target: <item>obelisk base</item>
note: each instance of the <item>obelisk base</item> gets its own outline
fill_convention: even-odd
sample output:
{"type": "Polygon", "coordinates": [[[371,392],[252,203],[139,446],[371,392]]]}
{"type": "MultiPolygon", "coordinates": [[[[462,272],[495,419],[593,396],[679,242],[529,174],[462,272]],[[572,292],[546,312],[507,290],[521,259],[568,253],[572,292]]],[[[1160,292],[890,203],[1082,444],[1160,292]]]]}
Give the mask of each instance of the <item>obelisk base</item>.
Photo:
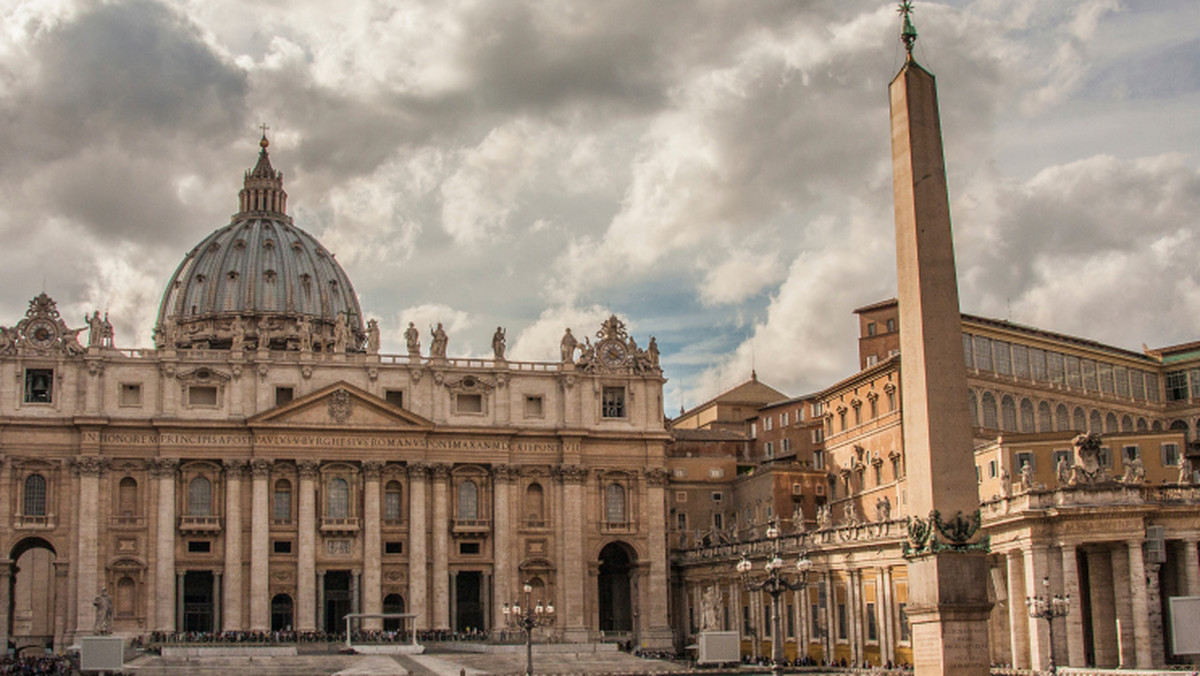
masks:
{"type": "Polygon", "coordinates": [[[988,648],[988,619],[992,604],[987,599],[986,588],[987,572],[984,552],[943,552],[910,561],[908,566],[910,590],[907,612],[912,630],[914,667],[916,675],[951,674],[965,676],[987,676],[990,672],[990,652],[988,648]]]}

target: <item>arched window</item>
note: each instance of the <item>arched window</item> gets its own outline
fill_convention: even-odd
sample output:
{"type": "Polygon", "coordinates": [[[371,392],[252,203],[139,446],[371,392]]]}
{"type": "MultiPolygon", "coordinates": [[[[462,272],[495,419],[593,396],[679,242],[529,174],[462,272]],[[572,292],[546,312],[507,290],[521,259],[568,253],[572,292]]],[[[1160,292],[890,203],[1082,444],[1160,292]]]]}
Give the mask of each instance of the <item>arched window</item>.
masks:
{"type": "Polygon", "coordinates": [[[118,617],[130,617],[134,615],[135,609],[135,582],[128,576],[123,576],[118,580],[116,588],[115,608],[115,612],[118,617]]]}
{"type": "Polygon", "coordinates": [[[1105,421],[1105,433],[1116,433],[1119,429],[1119,424],[1117,418],[1114,413],[1111,412],[1107,414],[1105,421]]]}
{"type": "Polygon", "coordinates": [[[1008,395],[1004,395],[1001,400],[1001,414],[1002,429],[1006,431],[1017,431],[1017,419],[1015,402],[1012,397],[1008,395]]]}
{"type": "Polygon", "coordinates": [[[290,481],[286,479],[278,479],[274,484],[273,507],[273,519],[279,523],[291,523],[292,501],[292,489],[290,481]]]}
{"type": "Polygon", "coordinates": [[[392,480],[386,484],[384,494],[384,520],[390,522],[399,522],[402,518],[402,487],[399,481],[392,480]]]}
{"type": "Polygon", "coordinates": [[[1027,398],[1021,400],[1020,409],[1020,431],[1024,433],[1031,433],[1036,430],[1034,409],[1032,401],[1027,398]]]}
{"type": "Polygon", "coordinates": [[[1056,408],[1055,412],[1056,420],[1056,431],[1070,431],[1071,427],[1070,415],[1067,407],[1063,404],[1059,404],[1056,408]]]}
{"type": "Polygon", "coordinates": [[[979,427],[979,416],[976,393],[972,390],[968,390],[968,406],[970,414],[971,423],[973,427],[979,427]]]}
{"type": "Polygon", "coordinates": [[[212,509],[212,497],[211,482],[203,476],[195,477],[190,483],[188,490],[188,516],[207,516],[211,515],[212,509]]]}
{"type": "Polygon", "coordinates": [[[617,483],[610,483],[606,489],[606,520],[610,523],[624,523],[626,520],[625,497],[625,491],[624,487],[617,483]]]}
{"type": "Polygon", "coordinates": [[[1139,418],[1137,421],[1137,431],[1142,432],[1149,431],[1148,427],[1147,422],[1144,418],[1139,418]]]}
{"type": "Polygon", "coordinates": [[[1088,432],[1102,433],[1103,429],[1103,424],[1102,417],[1099,411],[1093,410],[1089,417],[1089,423],[1088,432]]]}
{"type": "Polygon", "coordinates": [[[24,498],[23,511],[25,516],[46,516],[47,486],[45,478],[40,474],[31,474],[26,478],[24,486],[24,498]]]}
{"type": "Polygon", "coordinates": [[[1083,409],[1079,407],[1076,407],[1073,415],[1073,429],[1078,432],[1085,432],[1087,429],[1087,418],[1083,409]]]}
{"type": "MultiPolygon", "coordinates": [[[[405,613],[405,603],[403,597],[399,594],[392,593],[384,597],[383,602],[383,613],[405,613]]],[[[398,631],[401,626],[401,618],[384,618],[384,629],[387,631],[398,631]]]]}
{"type": "Polygon", "coordinates": [[[544,521],[544,491],[541,485],[537,482],[533,482],[526,488],[525,505],[525,509],[528,521],[535,522],[540,522],[544,521]]]}
{"type": "Polygon", "coordinates": [[[1048,432],[1053,431],[1054,427],[1053,422],[1053,418],[1050,406],[1047,402],[1043,401],[1038,404],[1038,421],[1037,432],[1048,432]]]}
{"type": "Polygon", "coordinates": [[[983,427],[990,429],[998,429],[997,411],[996,402],[994,396],[991,392],[985,392],[982,397],[982,409],[983,427]]]}
{"type": "Polygon", "coordinates": [[[475,520],[479,518],[478,499],[478,487],[473,480],[463,480],[458,487],[458,519],[463,520],[475,520]]]}
{"type": "Polygon", "coordinates": [[[292,618],[293,608],[292,598],[286,594],[276,594],[271,601],[271,627],[272,631],[286,631],[291,629],[293,622],[292,618]]]}
{"type": "Polygon", "coordinates": [[[336,477],[330,479],[328,483],[327,510],[327,516],[331,518],[349,518],[349,487],[348,483],[345,479],[336,477]]]}
{"type": "Polygon", "coordinates": [[[1132,419],[1130,415],[1126,415],[1122,417],[1121,424],[1121,432],[1134,432],[1134,424],[1132,419]]]}
{"type": "Polygon", "coordinates": [[[1151,430],[1155,432],[1159,432],[1163,431],[1163,425],[1161,420],[1154,420],[1151,426],[1151,430]]]}
{"type": "Polygon", "coordinates": [[[121,479],[118,485],[118,514],[122,516],[131,516],[137,511],[137,483],[135,479],[127,476],[121,479]]]}

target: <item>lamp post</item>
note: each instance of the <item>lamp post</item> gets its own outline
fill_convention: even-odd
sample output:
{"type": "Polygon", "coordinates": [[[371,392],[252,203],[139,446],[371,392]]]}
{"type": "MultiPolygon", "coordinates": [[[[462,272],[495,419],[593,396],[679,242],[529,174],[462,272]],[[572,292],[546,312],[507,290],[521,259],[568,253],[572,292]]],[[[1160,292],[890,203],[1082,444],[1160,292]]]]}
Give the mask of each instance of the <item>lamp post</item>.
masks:
{"type": "Polygon", "coordinates": [[[1049,591],[1049,577],[1044,577],[1042,583],[1044,593],[1039,595],[1026,598],[1026,604],[1030,617],[1043,619],[1047,621],[1049,630],[1049,660],[1048,673],[1052,675],[1056,673],[1056,663],[1054,655],[1054,628],[1053,620],[1060,617],[1064,617],[1069,613],[1070,605],[1070,595],[1051,595],[1049,591]]]}
{"type": "Polygon", "coordinates": [[[782,641],[782,629],[780,623],[780,596],[787,590],[803,590],[807,585],[807,578],[813,562],[802,552],[794,566],[799,579],[791,580],[785,577],[783,571],[785,566],[782,556],[779,530],[774,522],[768,527],[766,535],[773,542],[771,555],[764,567],[767,576],[760,580],[755,580],[750,577],[752,564],[744,553],[735,568],[742,578],[743,586],[749,591],[764,591],[771,596],[772,604],[772,673],[777,675],[782,673],[783,648],[782,641]]]}
{"type": "Polygon", "coordinates": [[[532,676],[533,672],[532,653],[532,632],[535,627],[552,625],[555,620],[553,603],[548,602],[544,605],[539,598],[535,606],[531,601],[532,587],[528,582],[523,585],[524,597],[524,605],[519,601],[515,601],[511,604],[505,602],[502,607],[502,612],[509,627],[521,629],[525,633],[526,656],[526,676],[532,676]]]}

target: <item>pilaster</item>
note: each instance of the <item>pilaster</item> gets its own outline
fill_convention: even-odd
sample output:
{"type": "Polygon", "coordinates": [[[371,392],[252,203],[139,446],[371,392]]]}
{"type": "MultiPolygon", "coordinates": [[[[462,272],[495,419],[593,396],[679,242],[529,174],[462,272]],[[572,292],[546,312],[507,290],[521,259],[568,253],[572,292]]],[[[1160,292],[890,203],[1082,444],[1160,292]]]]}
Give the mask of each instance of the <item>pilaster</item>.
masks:
{"type": "Polygon", "coordinates": [[[219,591],[223,593],[223,613],[220,626],[226,631],[238,631],[244,628],[242,616],[243,602],[242,570],[244,563],[242,552],[243,541],[241,499],[241,489],[247,466],[245,460],[224,460],[226,501],[225,528],[224,534],[225,542],[224,583],[219,591]]]}
{"type": "Polygon", "coordinates": [[[151,461],[149,465],[150,474],[157,480],[158,500],[155,523],[155,605],[156,615],[153,625],[156,630],[170,632],[176,629],[175,600],[176,596],[175,545],[175,495],[176,477],[179,461],[175,459],[160,458],[151,461]]]}
{"type": "Polygon", "coordinates": [[[409,612],[416,614],[413,620],[415,628],[422,630],[430,628],[428,611],[427,522],[426,496],[428,473],[428,467],[420,464],[410,464],[408,468],[410,505],[409,514],[409,541],[408,545],[409,577],[409,612]]]}
{"type": "Polygon", "coordinates": [[[450,524],[448,490],[450,466],[446,464],[433,464],[431,468],[433,503],[433,518],[432,522],[433,536],[433,620],[435,629],[450,629],[449,609],[450,604],[448,561],[450,524]]]}
{"type": "Polygon", "coordinates": [[[589,578],[585,574],[583,554],[584,536],[583,510],[584,506],[583,485],[587,476],[587,470],[575,465],[562,465],[555,468],[554,476],[562,485],[562,503],[560,511],[562,518],[561,534],[564,541],[564,555],[562,575],[559,579],[561,592],[561,604],[560,619],[564,627],[564,639],[569,642],[587,642],[589,638],[584,609],[585,590],[584,585],[589,578]]]}
{"type": "Polygon", "coordinates": [[[1083,617],[1077,563],[1077,551],[1074,544],[1064,544],[1061,549],[1063,588],[1065,594],[1069,596],[1074,606],[1064,619],[1066,627],[1067,649],[1065,666],[1085,666],[1085,650],[1083,617]]]}
{"type": "Polygon", "coordinates": [[[320,585],[316,584],[316,511],[315,498],[316,480],[319,468],[318,463],[308,460],[299,460],[297,464],[299,479],[298,497],[299,509],[297,559],[297,577],[296,631],[316,631],[318,610],[316,595],[320,585]]]}
{"type": "Polygon", "coordinates": [[[250,566],[250,630],[255,631],[264,631],[270,628],[269,569],[269,554],[270,550],[269,529],[272,519],[270,508],[270,476],[272,465],[270,460],[258,458],[250,462],[249,469],[252,476],[250,566]]]}
{"type": "MultiPolygon", "coordinates": [[[[381,530],[381,506],[380,485],[383,462],[367,461],[362,463],[364,482],[364,509],[362,594],[362,613],[382,613],[382,576],[381,561],[382,557],[381,530]]],[[[382,629],[382,620],[378,618],[362,618],[362,629],[369,631],[382,629]]]]}

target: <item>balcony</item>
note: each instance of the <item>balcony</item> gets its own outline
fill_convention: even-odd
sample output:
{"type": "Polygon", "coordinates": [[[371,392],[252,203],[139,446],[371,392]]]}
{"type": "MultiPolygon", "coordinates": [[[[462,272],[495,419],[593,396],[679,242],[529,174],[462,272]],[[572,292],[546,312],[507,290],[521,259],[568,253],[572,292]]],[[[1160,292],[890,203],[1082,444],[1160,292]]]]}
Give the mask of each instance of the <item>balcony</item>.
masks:
{"type": "Polygon", "coordinates": [[[490,519],[454,519],[453,528],[454,535],[485,535],[491,533],[491,523],[490,519]]]}
{"type": "Polygon", "coordinates": [[[320,530],[323,533],[356,533],[360,528],[359,519],[356,517],[321,517],[320,530]]]}
{"type": "Polygon", "coordinates": [[[179,531],[182,533],[189,533],[208,534],[217,533],[222,530],[221,517],[217,516],[193,516],[189,515],[180,517],[179,524],[179,531]]]}
{"type": "Polygon", "coordinates": [[[14,528],[22,530],[53,530],[56,526],[56,515],[50,515],[32,516],[18,514],[14,516],[14,528]]]}
{"type": "Polygon", "coordinates": [[[599,529],[602,534],[631,534],[635,532],[636,528],[632,522],[626,521],[612,521],[604,520],[599,523],[599,529]]]}

